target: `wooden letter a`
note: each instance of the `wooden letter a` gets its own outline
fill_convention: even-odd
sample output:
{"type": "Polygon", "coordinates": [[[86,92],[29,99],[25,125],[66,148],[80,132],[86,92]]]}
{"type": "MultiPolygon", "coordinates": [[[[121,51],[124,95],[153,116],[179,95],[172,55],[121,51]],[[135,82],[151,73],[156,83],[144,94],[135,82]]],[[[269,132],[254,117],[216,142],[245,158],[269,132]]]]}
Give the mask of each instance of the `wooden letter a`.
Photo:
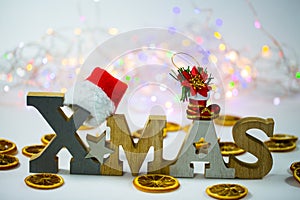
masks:
{"type": "Polygon", "coordinates": [[[174,164],[170,166],[170,175],[177,177],[194,177],[194,170],[193,161],[205,161],[210,163],[205,165],[205,177],[210,178],[234,178],[235,173],[235,169],[231,168],[227,168],[225,163],[221,154],[213,121],[198,120],[194,120],[193,124],[187,136],[186,136],[184,144],[182,146],[178,156],[178,160],[174,164]],[[197,143],[201,145],[201,140],[205,141],[207,147],[201,151],[201,147],[199,150],[196,149],[197,143]]]}

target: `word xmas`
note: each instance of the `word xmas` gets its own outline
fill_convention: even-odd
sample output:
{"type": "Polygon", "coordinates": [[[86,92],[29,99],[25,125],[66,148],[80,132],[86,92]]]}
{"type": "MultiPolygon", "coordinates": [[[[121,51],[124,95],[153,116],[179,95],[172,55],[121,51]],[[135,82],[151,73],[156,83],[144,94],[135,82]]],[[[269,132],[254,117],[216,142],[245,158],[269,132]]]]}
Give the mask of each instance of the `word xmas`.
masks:
{"type": "Polygon", "coordinates": [[[229,162],[225,163],[221,154],[214,125],[211,120],[194,120],[189,132],[186,137],[175,160],[165,160],[163,157],[163,130],[166,124],[166,120],[165,116],[150,116],[143,130],[142,136],[136,144],[133,140],[124,115],[118,114],[113,115],[107,119],[107,126],[110,127],[110,141],[105,141],[105,132],[98,137],[87,134],[86,138],[90,148],[86,147],[76,132],[77,130],[89,116],[89,112],[79,107],[74,107],[74,114],[70,117],[66,117],[61,108],[63,105],[64,93],[57,93],[30,92],[27,96],[27,105],[33,106],[39,111],[55,132],[56,135],[41,153],[30,158],[30,172],[38,173],[43,172],[54,173],[58,173],[58,152],[64,147],[68,149],[72,156],[70,163],[70,174],[77,174],[123,175],[123,164],[119,157],[119,147],[123,147],[132,175],[137,176],[150,148],[154,147],[154,160],[148,163],[147,173],[154,173],[167,174],[177,177],[194,177],[194,170],[192,162],[208,162],[205,166],[205,177],[214,178],[237,178],[252,179],[261,178],[268,174],[272,167],[272,156],[265,144],[256,138],[246,133],[250,129],[257,129],[261,130],[269,137],[273,135],[274,121],[271,119],[263,119],[255,117],[249,117],[239,120],[234,126],[232,132],[234,141],[239,147],[252,154],[258,159],[255,163],[250,163],[244,162],[232,155],[229,158],[229,162]],[[104,158],[104,154],[110,154],[109,157],[104,158]]]}

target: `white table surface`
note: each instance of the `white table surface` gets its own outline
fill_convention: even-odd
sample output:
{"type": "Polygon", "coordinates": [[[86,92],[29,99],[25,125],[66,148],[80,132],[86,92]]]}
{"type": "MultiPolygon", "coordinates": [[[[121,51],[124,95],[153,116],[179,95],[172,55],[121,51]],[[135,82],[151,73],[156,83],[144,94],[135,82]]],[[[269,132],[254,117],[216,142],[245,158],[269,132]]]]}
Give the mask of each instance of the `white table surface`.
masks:
{"type": "MultiPolygon", "coordinates": [[[[154,194],[138,191],[132,184],[133,177],[128,170],[128,164],[125,163],[124,168],[125,172],[123,176],[79,175],[69,174],[69,163],[70,156],[67,151],[61,150],[59,154],[59,166],[60,170],[58,174],[64,178],[65,184],[61,187],[51,190],[40,190],[27,187],[23,179],[29,175],[29,158],[24,156],[21,151],[24,146],[41,143],[40,138],[45,134],[53,132],[46,122],[35,108],[29,109],[25,106],[25,102],[13,103],[8,95],[1,97],[0,114],[0,137],[11,140],[17,144],[18,150],[17,156],[20,162],[20,166],[14,169],[0,171],[0,199],[41,199],[45,200],[50,199],[124,199],[164,199],[212,199],[205,192],[206,187],[218,183],[236,183],[241,184],[247,187],[249,191],[248,195],[243,199],[297,199],[300,195],[300,183],[296,182],[289,171],[289,167],[292,162],[300,160],[299,141],[297,144],[297,148],[291,152],[285,153],[272,153],[273,159],[273,167],[269,174],[262,179],[251,180],[239,179],[210,179],[204,178],[204,163],[200,163],[196,165],[195,170],[196,174],[194,178],[178,178],[181,185],[178,190],[172,192],[159,194],[154,194]]],[[[300,104],[300,96],[282,98],[279,105],[274,105],[271,97],[252,96],[247,95],[237,97],[226,102],[226,113],[242,116],[256,116],[264,118],[273,118],[275,122],[275,126],[274,133],[286,133],[300,136],[300,116],[299,112],[300,104]]],[[[217,125],[215,129],[222,130],[220,134],[221,140],[231,140],[231,127],[221,129],[217,125]]],[[[176,133],[173,135],[169,134],[165,141],[174,139],[176,133]]],[[[265,140],[269,138],[260,133],[260,139],[265,140]]],[[[142,170],[145,169],[146,165],[143,165],[142,170]]],[[[250,159],[246,154],[246,159],[250,159]]]]}

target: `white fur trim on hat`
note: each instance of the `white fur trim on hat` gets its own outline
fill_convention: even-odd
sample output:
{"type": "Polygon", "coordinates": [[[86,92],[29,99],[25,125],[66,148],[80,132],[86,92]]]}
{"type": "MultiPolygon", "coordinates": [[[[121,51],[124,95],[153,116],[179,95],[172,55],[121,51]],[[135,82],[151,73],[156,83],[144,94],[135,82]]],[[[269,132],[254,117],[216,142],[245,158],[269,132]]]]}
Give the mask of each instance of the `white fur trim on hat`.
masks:
{"type": "Polygon", "coordinates": [[[86,80],[75,84],[69,91],[65,93],[64,105],[71,105],[75,104],[85,109],[91,113],[91,117],[86,120],[84,124],[91,126],[98,126],[103,123],[106,119],[114,113],[115,109],[114,103],[111,100],[101,88],[94,84],[86,80]]]}

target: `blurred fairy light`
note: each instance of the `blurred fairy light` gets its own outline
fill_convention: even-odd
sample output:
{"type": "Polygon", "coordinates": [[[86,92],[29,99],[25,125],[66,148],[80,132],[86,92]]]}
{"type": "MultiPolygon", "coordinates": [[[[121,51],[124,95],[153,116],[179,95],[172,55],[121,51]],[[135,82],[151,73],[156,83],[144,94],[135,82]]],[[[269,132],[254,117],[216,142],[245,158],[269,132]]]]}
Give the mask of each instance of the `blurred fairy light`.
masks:
{"type": "Polygon", "coordinates": [[[257,13],[250,0],[246,0],[248,6],[254,16],[254,27],[263,34],[270,40],[269,43],[263,44],[255,56],[251,58],[244,53],[243,51],[230,48],[231,45],[226,42],[219,29],[224,23],[222,19],[218,18],[214,21],[212,21],[212,9],[201,9],[194,5],[195,9],[199,10],[198,14],[205,14],[207,15],[204,21],[200,19],[192,22],[185,28],[198,44],[204,45],[210,52],[209,61],[216,64],[216,65],[222,72],[222,80],[224,87],[224,91],[218,90],[214,96],[215,99],[219,99],[222,93],[227,99],[242,94],[243,91],[250,91],[256,87],[273,89],[276,94],[281,96],[298,92],[300,91],[300,67],[296,55],[290,54],[292,50],[288,49],[286,45],[281,45],[279,41],[277,41],[273,35],[265,30],[259,19],[257,13]]]}
{"type": "Polygon", "coordinates": [[[215,38],[216,38],[220,40],[222,37],[222,35],[218,32],[214,32],[214,34],[215,38]]]}
{"type": "Polygon", "coordinates": [[[221,27],[223,24],[223,20],[219,18],[217,19],[216,20],[216,25],[221,27]]]}
{"type": "Polygon", "coordinates": [[[280,103],[280,98],[279,97],[275,97],[273,100],[273,104],[275,105],[279,105],[280,103]]]}
{"type": "Polygon", "coordinates": [[[151,96],[151,100],[152,102],[156,102],[157,98],[156,96],[151,96]]]}
{"type": "Polygon", "coordinates": [[[260,22],[257,20],[255,20],[254,24],[255,28],[260,29],[261,27],[260,22]]]}
{"type": "Polygon", "coordinates": [[[165,103],[165,107],[168,109],[172,108],[173,105],[172,102],[168,101],[166,102],[165,103]]]}
{"type": "Polygon", "coordinates": [[[25,43],[21,42],[14,48],[2,54],[0,61],[0,92],[9,92],[17,90],[18,94],[25,93],[24,90],[36,89],[44,91],[56,91],[65,92],[67,88],[71,87],[80,71],[80,67],[84,62],[84,58],[91,49],[95,48],[99,41],[99,33],[104,37],[108,36],[107,32],[103,30],[94,30],[78,28],[71,30],[65,30],[61,31],[48,28],[43,36],[36,42],[25,43]]]}
{"type": "Polygon", "coordinates": [[[54,30],[52,28],[48,28],[46,32],[48,35],[53,35],[54,34],[54,30]]]}
{"type": "Polygon", "coordinates": [[[236,61],[238,57],[238,53],[237,52],[232,50],[233,51],[229,51],[229,52],[225,54],[225,59],[226,57],[229,61],[234,62],[236,61]]]}
{"type": "Polygon", "coordinates": [[[120,32],[119,31],[117,28],[113,27],[108,29],[108,33],[111,35],[116,35],[120,32]]]}
{"type": "Polygon", "coordinates": [[[82,15],[83,16],[80,16],[79,20],[81,21],[79,22],[84,22],[86,19],[86,17],[82,15]]]}
{"type": "Polygon", "coordinates": [[[218,60],[218,58],[214,55],[210,55],[209,58],[212,63],[217,64],[218,60]]]}
{"type": "MultiPolygon", "coordinates": [[[[254,22],[254,26],[263,34],[270,40],[270,44],[266,44],[262,45],[261,52],[258,53],[256,57],[252,59],[253,69],[256,73],[255,84],[260,86],[262,88],[267,88],[273,92],[275,91],[278,95],[283,96],[289,95],[293,93],[298,93],[300,90],[300,83],[299,79],[295,78],[295,74],[299,71],[300,66],[298,62],[298,57],[293,50],[286,45],[281,43],[274,37],[272,33],[268,32],[260,22],[258,15],[253,5],[250,0],[246,0],[247,4],[252,12],[255,19],[254,22]]],[[[275,100],[278,102],[278,99],[275,100]]]]}
{"type": "Polygon", "coordinates": [[[61,88],[61,91],[59,92],[66,93],[67,92],[67,88],[63,88],[65,87],[61,88]]]}
{"type": "Polygon", "coordinates": [[[82,30],[80,28],[76,28],[75,30],[74,28],[74,34],[78,36],[82,33],[82,30]]]}
{"type": "MultiPolygon", "coordinates": [[[[288,94],[300,91],[300,72],[299,63],[289,57],[287,51],[292,51],[285,46],[280,44],[271,33],[267,32],[258,17],[257,13],[250,0],[246,0],[248,6],[254,16],[254,28],[266,35],[270,42],[263,44],[254,58],[249,58],[240,50],[233,49],[225,40],[220,29],[226,23],[220,18],[212,19],[212,9],[201,9],[192,2],[193,12],[198,17],[185,25],[183,33],[189,36],[193,41],[209,50],[206,57],[202,58],[201,63],[214,63],[222,73],[222,83],[219,82],[215,86],[213,98],[217,100],[223,97],[230,98],[240,95],[244,91],[252,87],[261,87],[260,84],[276,86],[282,89],[276,91],[284,91],[288,94]],[[268,72],[271,72],[280,72],[281,78],[268,72]],[[219,87],[221,84],[225,87],[219,87]]],[[[9,92],[16,88],[22,89],[19,94],[24,93],[25,88],[36,88],[47,91],[57,91],[66,92],[68,88],[72,86],[77,76],[80,72],[80,66],[84,63],[86,54],[105,38],[117,35],[121,32],[117,27],[101,28],[89,28],[76,27],[70,30],[59,31],[49,27],[38,42],[28,43],[21,42],[13,49],[4,53],[0,59],[0,92],[9,92]]],[[[155,52],[152,54],[145,53],[144,50],[157,48],[168,49],[168,44],[163,42],[160,44],[152,44],[141,51],[129,54],[125,57],[117,60],[111,69],[112,75],[117,75],[125,71],[131,71],[133,68],[141,63],[156,63],[161,61],[160,65],[164,65],[163,60],[172,58],[173,52],[169,51],[165,52],[155,52]]],[[[172,6],[169,13],[177,18],[184,17],[180,6],[172,6]]],[[[137,84],[141,84],[141,79],[137,76],[126,76],[125,80],[137,84]]],[[[171,23],[167,28],[171,35],[181,29],[171,23]]],[[[184,47],[189,47],[191,44],[191,40],[183,40],[178,43],[184,47]]],[[[87,18],[79,12],[79,21],[86,24],[87,18]]],[[[167,87],[162,84],[158,87],[161,92],[166,92],[167,87]]],[[[155,102],[159,99],[157,96],[149,96],[150,101],[155,102]]],[[[273,103],[275,105],[280,103],[280,97],[275,97],[273,103]]],[[[160,75],[155,77],[157,81],[166,79],[160,75]]],[[[131,42],[136,42],[139,40],[138,36],[134,36],[131,42]]],[[[165,102],[165,108],[172,108],[169,103],[165,102]]],[[[94,0],[96,4],[100,0],[94,0]]]]}
{"type": "Polygon", "coordinates": [[[219,45],[219,50],[221,51],[225,51],[226,49],[226,45],[222,43],[219,45]]]}
{"type": "Polygon", "coordinates": [[[261,53],[262,57],[266,57],[270,56],[271,52],[269,46],[267,45],[263,45],[262,48],[261,53]]]}
{"type": "Polygon", "coordinates": [[[5,91],[3,92],[8,92],[10,89],[11,88],[7,85],[5,85],[3,89],[5,91]]]}
{"type": "Polygon", "coordinates": [[[176,6],[175,7],[174,6],[172,10],[174,14],[180,14],[181,10],[180,12],[180,7],[176,6]]]}

